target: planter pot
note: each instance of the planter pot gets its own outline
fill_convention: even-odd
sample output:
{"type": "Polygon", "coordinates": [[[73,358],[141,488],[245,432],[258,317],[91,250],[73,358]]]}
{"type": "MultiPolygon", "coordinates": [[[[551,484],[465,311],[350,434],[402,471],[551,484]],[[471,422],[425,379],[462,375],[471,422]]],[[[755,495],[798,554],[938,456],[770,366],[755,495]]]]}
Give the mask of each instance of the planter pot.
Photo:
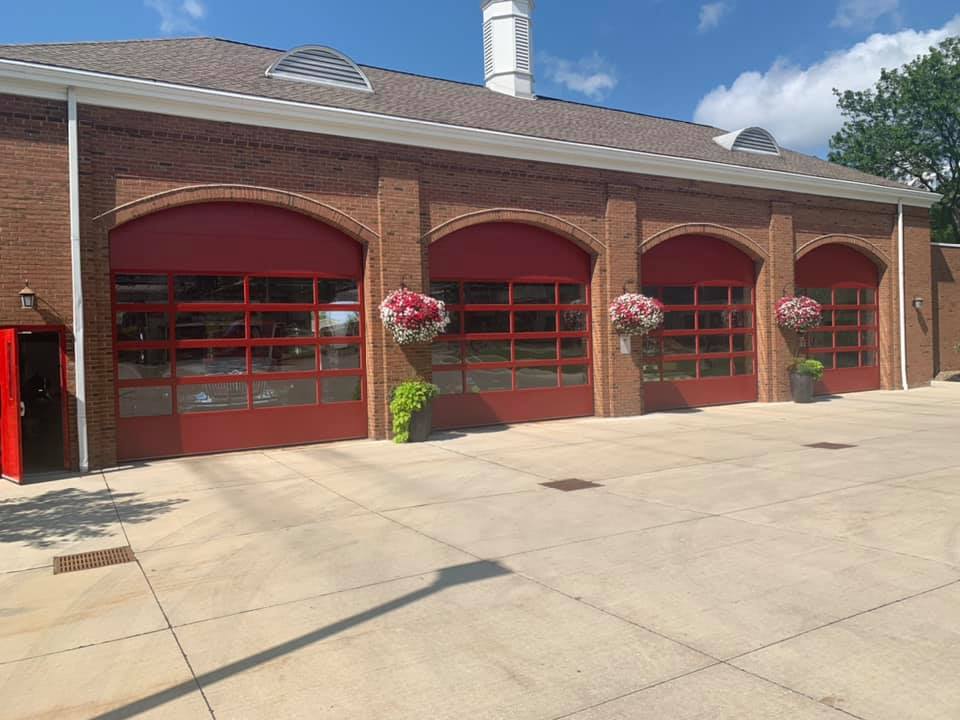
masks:
{"type": "Polygon", "coordinates": [[[422,410],[413,413],[411,417],[409,435],[409,442],[422,442],[428,440],[432,427],[432,402],[428,402],[422,410]]]}
{"type": "Polygon", "coordinates": [[[809,403],[813,401],[815,380],[812,376],[794,373],[790,373],[790,379],[791,391],[794,402],[799,403],[809,403]]]}

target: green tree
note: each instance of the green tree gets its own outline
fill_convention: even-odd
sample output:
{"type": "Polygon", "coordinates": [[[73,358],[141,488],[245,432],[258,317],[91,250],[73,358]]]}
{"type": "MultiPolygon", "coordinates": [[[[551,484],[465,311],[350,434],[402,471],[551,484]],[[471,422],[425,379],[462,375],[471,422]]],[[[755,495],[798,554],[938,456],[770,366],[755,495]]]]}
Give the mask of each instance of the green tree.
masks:
{"type": "Polygon", "coordinates": [[[960,36],[947,39],[924,55],[898,69],[882,71],[880,79],[873,88],[861,91],[835,91],[845,124],[830,140],[830,160],[873,174],[908,183],[942,194],[944,199],[931,209],[933,241],[960,243],[960,36]]]}

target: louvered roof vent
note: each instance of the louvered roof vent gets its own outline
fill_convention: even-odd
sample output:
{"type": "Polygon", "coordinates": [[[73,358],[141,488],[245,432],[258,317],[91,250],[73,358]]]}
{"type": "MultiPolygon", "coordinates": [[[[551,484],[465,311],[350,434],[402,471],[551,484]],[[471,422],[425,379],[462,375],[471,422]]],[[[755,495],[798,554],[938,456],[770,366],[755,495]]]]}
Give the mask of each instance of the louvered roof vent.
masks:
{"type": "Polygon", "coordinates": [[[271,65],[266,72],[267,77],[278,78],[342,87],[371,92],[373,88],[366,76],[350,58],[331,48],[322,46],[308,45],[295,48],[284,55],[271,65]]]}
{"type": "Polygon", "coordinates": [[[759,154],[780,155],[780,148],[774,136],[765,129],[758,127],[749,127],[713,138],[715,142],[728,150],[750,152],[759,154]]]}

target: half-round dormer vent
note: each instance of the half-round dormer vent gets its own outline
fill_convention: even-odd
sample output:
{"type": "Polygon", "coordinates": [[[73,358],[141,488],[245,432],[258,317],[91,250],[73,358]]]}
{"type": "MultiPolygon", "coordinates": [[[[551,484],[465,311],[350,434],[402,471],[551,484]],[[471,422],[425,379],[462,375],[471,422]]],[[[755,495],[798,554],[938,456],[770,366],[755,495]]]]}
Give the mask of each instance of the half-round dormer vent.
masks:
{"type": "Polygon", "coordinates": [[[352,60],[338,51],[328,47],[309,45],[293,49],[274,62],[266,71],[267,77],[276,78],[321,84],[372,92],[373,88],[366,76],[352,60]]]}
{"type": "Polygon", "coordinates": [[[715,142],[728,150],[749,152],[761,154],[780,155],[780,148],[774,136],[765,129],[758,127],[749,127],[713,138],[715,142]]]}

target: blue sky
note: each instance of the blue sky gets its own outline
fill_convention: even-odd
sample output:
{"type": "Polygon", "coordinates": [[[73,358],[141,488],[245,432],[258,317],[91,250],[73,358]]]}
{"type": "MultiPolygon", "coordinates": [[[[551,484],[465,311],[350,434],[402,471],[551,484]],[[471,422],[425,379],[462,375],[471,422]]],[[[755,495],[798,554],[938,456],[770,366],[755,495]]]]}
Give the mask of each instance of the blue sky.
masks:
{"type": "MultiPolygon", "coordinates": [[[[680,0],[539,0],[534,17],[535,74],[539,94],[732,128],[755,124],[769,128],[785,146],[821,154],[839,122],[830,88],[867,87],[878,77],[880,68],[900,65],[948,35],[960,35],[960,8],[955,0],[807,0],[798,3],[743,0],[692,2],[680,0]]],[[[343,2],[339,0],[95,0],[91,2],[45,0],[42,13],[31,3],[7,3],[0,29],[0,43],[125,39],[185,35],[212,35],[281,49],[312,42],[334,46],[362,63],[469,82],[482,83],[481,13],[479,0],[343,2]]]]}

